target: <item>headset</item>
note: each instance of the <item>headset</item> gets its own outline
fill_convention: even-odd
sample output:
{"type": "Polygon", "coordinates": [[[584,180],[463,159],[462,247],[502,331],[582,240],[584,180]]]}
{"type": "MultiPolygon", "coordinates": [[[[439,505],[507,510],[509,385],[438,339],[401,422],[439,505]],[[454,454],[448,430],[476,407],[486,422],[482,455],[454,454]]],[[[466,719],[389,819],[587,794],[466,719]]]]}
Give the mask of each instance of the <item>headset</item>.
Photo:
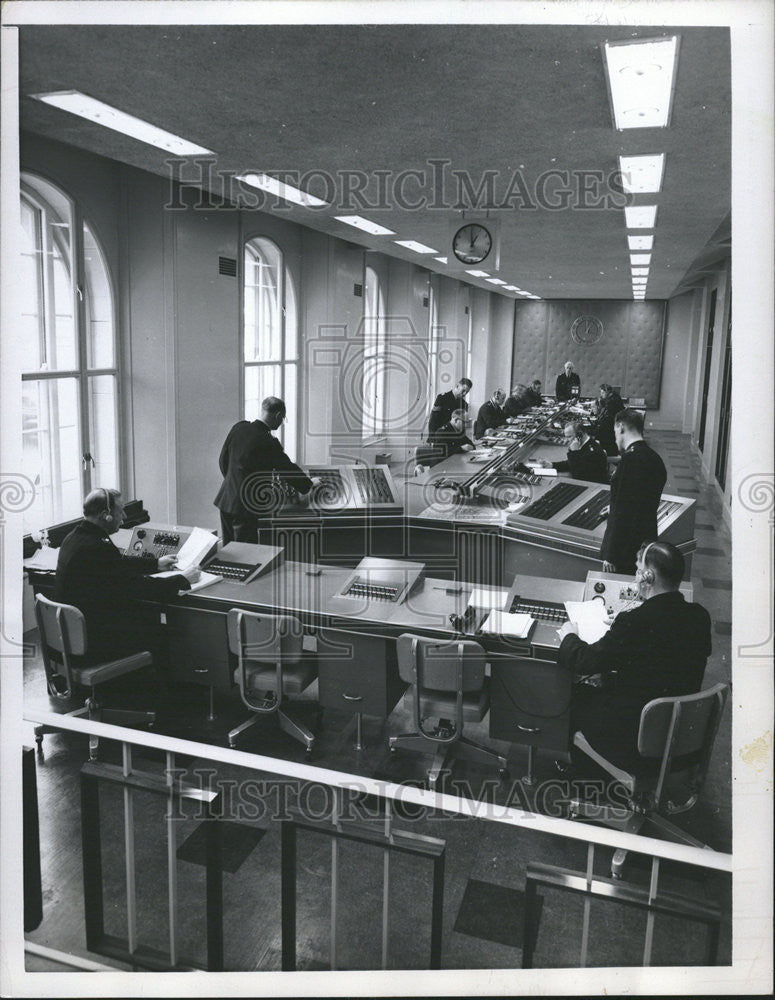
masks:
{"type": "MultiPolygon", "coordinates": [[[[644,568],[641,572],[641,579],[645,584],[650,585],[654,584],[655,576],[654,571],[649,568],[644,568]]],[[[643,551],[641,562],[645,567],[646,558],[650,548],[654,545],[654,542],[649,542],[643,551]]]]}

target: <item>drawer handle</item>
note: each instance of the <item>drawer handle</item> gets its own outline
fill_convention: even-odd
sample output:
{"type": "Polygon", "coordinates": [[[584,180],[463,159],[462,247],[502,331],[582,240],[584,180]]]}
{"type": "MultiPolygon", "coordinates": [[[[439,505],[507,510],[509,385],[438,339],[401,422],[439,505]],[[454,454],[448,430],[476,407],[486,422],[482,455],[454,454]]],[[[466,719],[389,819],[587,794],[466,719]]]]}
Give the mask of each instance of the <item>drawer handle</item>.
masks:
{"type": "Polygon", "coordinates": [[[540,732],[540,727],[529,727],[523,726],[517,723],[516,725],[517,729],[523,732],[530,733],[536,733],[540,732]]]}
{"type": "Polygon", "coordinates": [[[363,696],[356,696],[347,694],[342,692],[342,696],[346,701],[358,702],[363,700],[363,696]]]}
{"type": "Polygon", "coordinates": [[[205,674],[209,672],[209,668],[195,668],[194,667],[193,672],[197,674],[205,674]]]}

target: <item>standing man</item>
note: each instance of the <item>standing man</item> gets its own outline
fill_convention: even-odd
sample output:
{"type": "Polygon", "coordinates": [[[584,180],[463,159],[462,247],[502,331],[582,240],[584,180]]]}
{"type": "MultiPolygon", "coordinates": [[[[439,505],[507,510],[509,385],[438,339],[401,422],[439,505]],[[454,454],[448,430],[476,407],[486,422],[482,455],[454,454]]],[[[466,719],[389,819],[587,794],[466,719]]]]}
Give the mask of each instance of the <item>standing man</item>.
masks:
{"type": "Polygon", "coordinates": [[[666,469],[659,455],[648,446],[643,438],[643,416],[636,411],[625,407],[616,415],[614,429],[617,446],[622,457],[611,483],[609,515],[601,549],[604,571],[624,574],[635,573],[636,555],[642,543],[657,539],[657,511],[662,491],[666,481],[666,469]]]}
{"type": "Polygon", "coordinates": [[[263,400],[261,418],[251,422],[244,420],[237,422],[228,433],[219,457],[219,467],[224,480],[213,503],[220,509],[222,542],[235,541],[257,543],[259,515],[264,517],[273,512],[278,499],[272,492],[272,475],[277,474],[304,497],[319,480],[311,479],[287,456],[281,444],[272,434],[285,420],[286,410],[284,400],[271,396],[263,400]]]}
{"type": "Polygon", "coordinates": [[[563,432],[567,448],[567,460],[558,462],[540,461],[543,467],[552,467],[559,471],[569,471],[571,478],[589,482],[608,483],[608,467],[607,456],[601,445],[587,434],[581,420],[572,420],[565,424],[563,432]]]}
{"type": "Polygon", "coordinates": [[[699,604],[687,602],[679,589],[684,570],[684,557],[674,545],[664,542],[651,542],[638,552],[635,585],[642,602],[617,615],[609,631],[597,642],[588,644],[579,638],[577,624],[568,621],[557,631],[562,641],[558,653],[558,662],[568,667],[575,677],[601,675],[599,687],[581,683],[574,685],[571,706],[571,731],[581,730],[594,749],[621,767],[628,767],[638,758],[637,741],[641,709],[654,698],[689,695],[700,690],[708,656],[711,651],[711,622],[707,610],[699,604]]]}
{"type": "Polygon", "coordinates": [[[429,419],[428,433],[429,437],[437,430],[448,423],[453,412],[459,409],[467,410],[468,405],[465,399],[472,387],[472,381],[463,377],[451,391],[437,395],[429,419]]]}
{"type": "Polygon", "coordinates": [[[97,663],[126,656],[146,648],[147,639],[140,616],[132,605],[134,599],[147,599],[165,602],[174,599],[180,590],[188,590],[200,575],[197,568],[165,578],[154,578],[146,574],[173,567],[175,556],[135,558],[123,555],[110,539],[124,523],[124,507],[119,490],[99,488],[88,493],[83,506],[84,518],[64,539],[59,549],[54,590],[54,601],[77,607],[85,617],[88,645],[87,655],[89,663],[97,663]]]}
{"type": "Polygon", "coordinates": [[[614,430],[615,419],[617,414],[625,407],[618,392],[609,383],[601,383],[600,388],[600,394],[598,400],[598,414],[591,431],[603,447],[609,456],[615,456],[618,452],[614,430]]]}
{"type": "Polygon", "coordinates": [[[498,388],[494,392],[490,400],[486,401],[479,409],[473,430],[474,438],[478,439],[484,436],[487,430],[498,427],[505,422],[505,416],[502,408],[506,397],[503,388],[498,388]]]}
{"type": "Polygon", "coordinates": [[[574,372],[574,367],[571,361],[567,361],[564,366],[564,371],[557,377],[555,394],[557,402],[564,402],[580,396],[580,379],[578,374],[574,372]]]}

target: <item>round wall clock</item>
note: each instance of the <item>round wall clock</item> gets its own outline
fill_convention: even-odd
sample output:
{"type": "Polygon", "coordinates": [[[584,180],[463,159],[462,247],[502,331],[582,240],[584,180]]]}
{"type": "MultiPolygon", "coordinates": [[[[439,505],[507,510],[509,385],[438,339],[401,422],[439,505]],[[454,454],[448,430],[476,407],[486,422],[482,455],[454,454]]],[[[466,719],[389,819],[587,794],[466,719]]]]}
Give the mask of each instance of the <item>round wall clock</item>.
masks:
{"type": "Polygon", "coordinates": [[[597,317],[589,315],[580,315],[572,323],[570,331],[572,339],[579,345],[587,346],[595,343],[599,341],[603,332],[603,324],[597,317]]]}
{"type": "Polygon", "coordinates": [[[485,260],[492,250],[493,242],[490,231],[480,223],[469,223],[462,226],[455,234],[452,244],[453,251],[458,260],[466,264],[478,264],[485,260]]]}

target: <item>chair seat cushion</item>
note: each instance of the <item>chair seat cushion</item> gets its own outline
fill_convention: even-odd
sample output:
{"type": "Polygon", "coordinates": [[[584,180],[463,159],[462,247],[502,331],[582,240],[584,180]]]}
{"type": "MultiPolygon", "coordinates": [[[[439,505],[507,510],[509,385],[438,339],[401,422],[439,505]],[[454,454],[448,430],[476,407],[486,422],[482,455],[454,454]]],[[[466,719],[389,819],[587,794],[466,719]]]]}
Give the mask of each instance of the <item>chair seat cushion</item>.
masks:
{"type": "Polygon", "coordinates": [[[85,686],[94,686],[105,682],[152,664],[152,657],[150,652],[143,651],[118,659],[73,670],[72,675],[75,683],[85,686]]]}
{"type": "MultiPolygon", "coordinates": [[[[428,716],[454,719],[456,708],[456,693],[447,691],[425,688],[421,700],[421,711],[424,717],[428,716]]],[[[481,690],[464,694],[462,704],[463,722],[477,722],[483,719],[489,709],[489,681],[487,677],[481,690]]]]}
{"type": "MultiPolygon", "coordinates": [[[[285,693],[298,694],[305,690],[316,678],[318,673],[315,655],[304,654],[295,664],[283,664],[283,689],[285,693]]],[[[247,684],[247,693],[254,694],[266,691],[274,691],[276,687],[276,666],[272,664],[267,664],[255,662],[248,662],[246,666],[247,684]]],[[[239,667],[234,673],[234,681],[239,687],[240,681],[240,672],[239,667]]]]}

